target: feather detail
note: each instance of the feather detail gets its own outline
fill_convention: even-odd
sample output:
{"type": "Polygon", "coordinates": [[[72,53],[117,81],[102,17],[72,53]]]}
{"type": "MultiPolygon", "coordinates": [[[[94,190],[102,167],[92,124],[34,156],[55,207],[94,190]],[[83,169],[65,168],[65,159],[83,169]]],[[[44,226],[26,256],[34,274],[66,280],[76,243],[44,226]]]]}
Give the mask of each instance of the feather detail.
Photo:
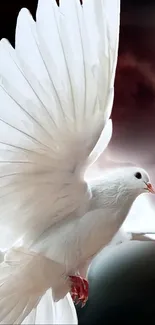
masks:
{"type": "Polygon", "coordinates": [[[78,324],[78,322],[75,308],[71,297],[69,293],[61,300],[56,303],[53,302],[52,293],[51,289],[49,289],[41,299],[37,307],[34,309],[32,311],[25,319],[22,323],[23,324],[44,324],[74,324],[78,324]]]}
{"type": "Polygon", "coordinates": [[[105,150],[109,143],[111,139],[112,135],[112,121],[113,120],[109,119],[106,124],[97,143],[93,150],[92,151],[89,157],[90,164],[94,164],[96,160],[100,157],[101,153],[105,150]]]}
{"type": "MultiPolygon", "coordinates": [[[[63,266],[51,260],[33,252],[27,250],[23,248],[13,248],[5,254],[5,260],[0,265],[0,324],[20,324],[34,308],[36,308],[41,298],[46,292],[51,286],[54,292],[58,287],[66,285],[67,278],[65,276],[65,270],[63,266]]],[[[67,292],[69,289],[69,282],[68,287],[67,292]]]]}

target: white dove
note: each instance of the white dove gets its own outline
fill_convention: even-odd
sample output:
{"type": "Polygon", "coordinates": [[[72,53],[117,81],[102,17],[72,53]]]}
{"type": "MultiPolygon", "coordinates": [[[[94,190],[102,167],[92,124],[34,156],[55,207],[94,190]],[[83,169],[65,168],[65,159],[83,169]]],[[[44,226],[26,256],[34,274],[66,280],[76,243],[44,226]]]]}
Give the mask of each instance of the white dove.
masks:
{"type": "Polygon", "coordinates": [[[0,43],[0,194],[0,228],[1,232],[0,247],[7,249],[4,261],[0,265],[0,324],[41,323],[77,323],[76,313],[69,292],[71,292],[73,299],[77,299],[85,303],[88,297],[88,282],[82,276],[84,270],[91,260],[103,247],[109,243],[122,224],[133,202],[140,193],[153,191],[148,175],[143,169],[135,167],[120,169],[106,173],[99,179],[88,182],[84,178],[87,167],[96,161],[108,144],[112,133],[111,113],[114,91],[114,81],[118,51],[120,0],[84,0],[82,7],[78,0],[61,0],[59,8],[54,0],[39,0],[35,23],[26,8],[21,10],[17,19],[15,51],[4,38],[0,43]],[[18,243],[22,239],[22,246],[18,243]]]}

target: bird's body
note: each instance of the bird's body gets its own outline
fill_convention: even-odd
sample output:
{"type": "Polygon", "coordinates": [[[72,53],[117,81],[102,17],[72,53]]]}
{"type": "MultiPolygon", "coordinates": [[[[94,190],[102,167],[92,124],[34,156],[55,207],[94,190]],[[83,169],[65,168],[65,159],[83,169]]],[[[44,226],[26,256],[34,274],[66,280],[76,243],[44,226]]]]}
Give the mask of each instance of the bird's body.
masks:
{"type": "MultiPolygon", "coordinates": [[[[129,174],[130,179],[138,169],[134,167],[111,171],[101,178],[89,181],[88,184],[87,189],[89,193],[87,203],[85,213],[79,214],[80,208],[72,214],[43,233],[33,244],[30,248],[36,252],[40,252],[45,256],[60,263],[66,267],[66,273],[69,275],[74,274],[104,247],[109,243],[124,221],[134,201],[143,190],[139,185],[136,188],[137,179],[135,182],[135,188],[131,190],[127,180],[123,181],[125,174],[129,174]]],[[[139,168],[142,172],[145,176],[145,171],[139,168]]],[[[147,174],[146,176],[146,182],[148,182],[147,174]]]]}

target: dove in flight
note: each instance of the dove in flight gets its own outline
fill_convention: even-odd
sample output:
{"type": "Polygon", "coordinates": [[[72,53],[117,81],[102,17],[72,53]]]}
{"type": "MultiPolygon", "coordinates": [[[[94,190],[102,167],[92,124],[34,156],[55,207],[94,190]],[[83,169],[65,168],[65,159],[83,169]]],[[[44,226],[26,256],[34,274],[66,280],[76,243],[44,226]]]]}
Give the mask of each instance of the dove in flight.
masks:
{"type": "Polygon", "coordinates": [[[15,38],[15,50],[5,38],[0,41],[0,208],[0,248],[5,250],[4,260],[0,265],[0,324],[50,323],[78,323],[72,299],[86,304],[89,289],[88,282],[82,275],[84,270],[94,256],[109,243],[124,221],[134,201],[141,193],[154,192],[149,176],[143,168],[133,167],[120,168],[105,173],[95,180],[85,180],[86,169],[95,162],[107,146],[112,136],[112,123],[110,119],[114,94],[114,82],[118,51],[120,12],[120,0],[84,0],[82,6],[78,0],[61,0],[59,7],[54,0],[39,0],[35,22],[27,9],[22,9],[18,15],[15,38]]]}

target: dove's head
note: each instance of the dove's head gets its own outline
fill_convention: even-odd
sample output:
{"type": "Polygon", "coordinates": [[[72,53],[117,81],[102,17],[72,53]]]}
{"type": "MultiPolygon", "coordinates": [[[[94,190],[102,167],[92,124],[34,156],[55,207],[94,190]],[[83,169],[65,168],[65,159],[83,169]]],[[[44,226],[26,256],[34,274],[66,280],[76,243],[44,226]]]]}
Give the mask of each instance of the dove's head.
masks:
{"type": "Polygon", "coordinates": [[[110,205],[111,212],[114,209],[119,211],[119,217],[121,213],[122,217],[127,215],[131,206],[135,200],[138,196],[144,193],[151,193],[155,194],[155,190],[151,184],[150,178],[148,174],[144,169],[137,167],[121,167],[121,168],[110,170],[105,173],[103,177],[98,180],[96,179],[91,185],[94,192],[94,197],[98,198],[96,201],[94,200],[99,208],[102,206],[104,207],[110,205]]]}
{"type": "Polygon", "coordinates": [[[124,187],[128,190],[133,191],[135,194],[137,196],[143,193],[149,193],[155,194],[155,190],[152,185],[148,174],[144,169],[137,167],[128,167],[121,170],[121,177],[120,177],[124,187]]]}

